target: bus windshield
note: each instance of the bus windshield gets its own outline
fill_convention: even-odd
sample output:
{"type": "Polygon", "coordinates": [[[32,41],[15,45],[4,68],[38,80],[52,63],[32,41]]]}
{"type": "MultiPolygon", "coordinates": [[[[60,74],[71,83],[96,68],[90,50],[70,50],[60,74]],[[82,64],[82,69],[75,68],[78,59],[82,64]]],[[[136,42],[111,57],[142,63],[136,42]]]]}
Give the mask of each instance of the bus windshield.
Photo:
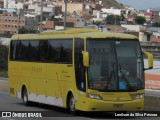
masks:
{"type": "Polygon", "coordinates": [[[134,91],[144,89],[144,77],[143,66],[144,66],[141,48],[140,47],[139,41],[134,39],[133,40],[125,39],[97,39],[93,39],[89,38],[91,39],[87,39],[87,51],[89,52],[90,64],[89,68],[88,69],[88,88],[91,89],[107,92],[108,91],[134,91]]]}

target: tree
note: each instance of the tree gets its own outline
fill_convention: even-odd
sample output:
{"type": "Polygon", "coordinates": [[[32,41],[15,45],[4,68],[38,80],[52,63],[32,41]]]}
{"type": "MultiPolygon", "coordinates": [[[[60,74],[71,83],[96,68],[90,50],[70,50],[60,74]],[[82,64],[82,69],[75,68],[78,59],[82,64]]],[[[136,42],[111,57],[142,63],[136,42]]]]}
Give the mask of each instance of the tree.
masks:
{"type": "MultiPolygon", "coordinates": [[[[48,17],[48,15],[47,17],[44,13],[42,16],[42,21],[45,21],[48,17]]],[[[41,20],[41,15],[37,15],[36,18],[38,21],[39,23],[41,20]]]]}
{"type": "Polygon", "coordinates": [[[55,18],[54,15],[50,16],[49,19],[50,21],[54,21],[55,18]]]}
{"type": "Polygon", "coordinates": [[[62,18],[55,18],[55,16],[53,15],[49,17],[49,20],[52,21],[62,21],[62,18]]]}
{"type": "Polygon", "coordinates": [[[158,22],[154,22],[156,23],[152,23],[152,27],[160,27],[160,23],[158,22]]]}
{"type": "Polygon", "coordinates": [[[145,17],[141,16],[137,16],[136,15],[135,20],[136,23],[141,25],[145,23],[146,21],[145,17]]]}
{"type": "Polygon", "coordinates": [[[113,25],[119,25],[121,20],[122,20],[122,17],[117,15],[110,15],[108,16],[107,16],[105,20],[106,22],[106,24],[113,25]]]}
{"type": "Polygon", "coordinates": [[[19,34],[24,34],[33,33],[37,33],[39,31],[32,29],[26,29],[25,27],[21,27],[19,30],[19,34]]]}
{"type": "Polygon", "coordinates": [[[21,27],[20,29],[19,27],[19,32],[17,33],[21,34],[24,34],[28,31],[23,27],[21,27]]]}
{"type": "Polygon", "coordinates": [[[125,21],[125,18],[123,14],[122,13],[120,17],[121,21],[125,21]]]}
{"type": "Polygon", "coordinates": [[[94,25],[100,26],[101,25],[101,21],[96,21],[95,20],[94,25]]]}
{"type": "Polygon", "coordinates": [[[0,43],[0,71],[7,71],[8,65],[8,46],[4,45],[2,45],[1,41],[0,43]]]}

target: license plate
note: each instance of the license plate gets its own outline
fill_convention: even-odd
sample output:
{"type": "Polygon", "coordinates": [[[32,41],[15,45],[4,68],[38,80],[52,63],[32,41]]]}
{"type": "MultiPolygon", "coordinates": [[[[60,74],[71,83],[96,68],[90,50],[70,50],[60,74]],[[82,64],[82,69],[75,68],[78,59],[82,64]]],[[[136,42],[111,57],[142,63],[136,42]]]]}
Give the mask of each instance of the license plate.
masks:
{"type": "Polygon", "coordinates": [[[122,108],[123,106],[123,104],[114,104],[114,108],[122,108]]]}

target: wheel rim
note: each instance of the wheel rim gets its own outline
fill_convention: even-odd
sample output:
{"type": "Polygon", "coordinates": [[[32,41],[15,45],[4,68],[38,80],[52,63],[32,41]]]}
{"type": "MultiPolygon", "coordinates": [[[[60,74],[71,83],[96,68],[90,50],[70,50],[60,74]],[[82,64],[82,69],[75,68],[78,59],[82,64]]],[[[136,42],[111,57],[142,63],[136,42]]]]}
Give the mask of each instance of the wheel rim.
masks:
{"type": "Polygon", "coordinates": [[[75,101],[73,95],[70,100],[70,111],[75,111],[75,101]]]}

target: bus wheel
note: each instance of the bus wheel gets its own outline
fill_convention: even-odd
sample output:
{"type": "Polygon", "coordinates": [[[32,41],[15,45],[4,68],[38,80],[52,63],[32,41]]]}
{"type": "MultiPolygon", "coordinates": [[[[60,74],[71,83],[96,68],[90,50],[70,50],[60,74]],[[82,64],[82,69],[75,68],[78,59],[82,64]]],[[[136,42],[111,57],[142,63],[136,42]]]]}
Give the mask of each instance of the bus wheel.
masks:
{"type": "Polygon", "coordinates": [[[76,115],[77,111],[75,108],[75,100],[73,95],[71,93],[69,100],[69,105],[68,105],[70,113],[74,115],[76,115]]]}
{"type": "Polygon", "coordinates": [[[29,105],[28,96],[27,89],[24,87],[22,91],[22,96],[23,104],[27,106],[29,105]]]}

